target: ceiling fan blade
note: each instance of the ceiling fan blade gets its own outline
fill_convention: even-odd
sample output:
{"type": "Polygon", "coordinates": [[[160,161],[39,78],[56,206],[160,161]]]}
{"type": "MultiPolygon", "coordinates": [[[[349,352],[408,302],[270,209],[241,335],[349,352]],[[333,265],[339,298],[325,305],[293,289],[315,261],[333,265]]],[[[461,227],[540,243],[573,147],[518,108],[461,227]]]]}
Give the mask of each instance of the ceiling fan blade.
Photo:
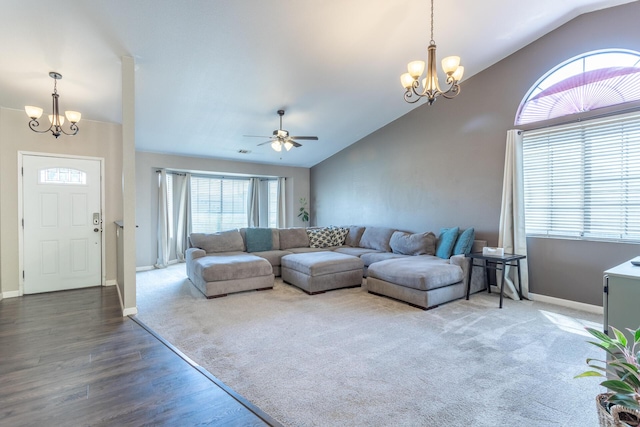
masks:
{"type": "Polygon", "coordinates": [[[268,140],[268,141],[263,142],[259,144],[256,145],[259,146],[260,146],[274,142],[272,140],[268,140]]]}
{"type": "Polygon", "coordinates": [[[316,136],[290,136],[291,139],[308,140],[318,140],[318,137],[316,136]]]}
{"type": "Polygon", "coordinates": [[[270,138],[270,136],[266,136],[254,135],[243,135],[243,137],[253,137],[266,138],[270,138]]]}
{"type": "Polygon", "coordinates": [[[289,142],[291,142],[294,147],[300,147],[303,145],[293,140],[289,140],[289,142]]]}

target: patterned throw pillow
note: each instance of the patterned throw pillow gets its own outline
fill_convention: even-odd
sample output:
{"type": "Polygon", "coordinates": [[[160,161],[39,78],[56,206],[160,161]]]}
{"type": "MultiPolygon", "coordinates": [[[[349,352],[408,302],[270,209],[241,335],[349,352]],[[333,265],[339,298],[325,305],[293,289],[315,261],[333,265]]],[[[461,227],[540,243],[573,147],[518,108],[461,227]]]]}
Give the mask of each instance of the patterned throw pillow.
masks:
{"type": "Polygon", "coordinates": [[[313,248],[324,248],[328,247],[333,246],[333,230],[329,228],[318,228],[316,229],[307,229],[307,233],[309,238],[309,246],[313,248]]]}
{"type": "Polygon", "coordinates": [[[344,227],[340,227],[332,226],[331,228],[333,232],[333,242],[332,246],[343,246],[347,235],[349,231],[349,229],[344,227]]]}

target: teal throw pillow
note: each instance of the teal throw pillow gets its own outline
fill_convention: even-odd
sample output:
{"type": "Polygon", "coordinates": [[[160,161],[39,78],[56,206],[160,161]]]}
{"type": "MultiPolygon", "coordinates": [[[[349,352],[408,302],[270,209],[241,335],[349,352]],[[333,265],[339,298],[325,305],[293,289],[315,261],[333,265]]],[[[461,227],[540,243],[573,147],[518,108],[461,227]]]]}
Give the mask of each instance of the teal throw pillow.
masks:
{"type": "Polygon", "coordinates": [[[435,255],[443,259],[448,259],[450,258],[456,241],[458,236],[459,228],[455,227],[456,228],[443,228],[440,233],[437,242],[435,255]]]}
{"type": "Polygon", "coordinates": [[[470,227],[463,231],[458,235],[457,240],[454,246],[452,254],[455,255],[466,255],[470,253],[472,248],[475,237],[475,233],[474,228],[470,227]]]}
{"type": "Polygon", "coordinates": [[[247,228],[245,234],[245,238],[246,242],[247,252],[257,252],[268,251],[272,249],[272,230],[269,228],[247,228]]]}

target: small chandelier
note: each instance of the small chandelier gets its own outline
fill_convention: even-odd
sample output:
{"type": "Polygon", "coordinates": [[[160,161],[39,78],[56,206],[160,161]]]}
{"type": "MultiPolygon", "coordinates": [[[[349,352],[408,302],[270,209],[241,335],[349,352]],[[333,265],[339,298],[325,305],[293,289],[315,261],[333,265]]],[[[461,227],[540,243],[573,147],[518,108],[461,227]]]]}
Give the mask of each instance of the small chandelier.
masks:
{"type": "Polygon", "coordinates": [[[459,83],[462,78],[464,71],[464,67],[460,65],[460,57],[456,56],[451,56],[447,57],[442,60],[442,67],[447,76],[446,82],[449,87],[446,91],[442,91],[438,82],[436,63],[436,46],[433,35],[433,30],[434,26],[433,22],[434,12],[433,0],[431,0],[431,39],[428,48],[428,53],[427,72],[425,77],[420,79],[425,68],[425,61],[415,61],[409,62],[407,66],[408,72],[401,75],[401,84],[405,89],[404,100],[409,103],[414,103],[425,97],[427,98],[429,105],[433,104],[437,97],[441,95],[445,98],[452,99],[460,93],[460,88],[459,83]],[[419,89],[421,81],[423,89],[419,89]],[[415,94],[416,98],[412,99],[415,94]]]}
{"type": "Polygon", "coordinates": [[[34,131],[40,133],[51,131],[53,135],[57,138],[63,133],[71,136],[77,134],[79,129],[77,125],[81,118],[81,113],[74,111],[65,111],[65,115],[70,124],[69,128],[70,132],[66,132],[62,127],[66,118],[60,115],[58,103],[59,96],[57,92],[57,80],[61,79],[62,75],[56,72],[50,72],[49,76],[54,79],[54,89],[52,96],[53,112],[48,117],[51,124],[49,128],[44,130],[36,130],[40,123],[36,120],[43,114],[43,109],[38,107],[30,106],[25,106],[26,113],[31,120],[29,122],[29,128],[34,131]]]}

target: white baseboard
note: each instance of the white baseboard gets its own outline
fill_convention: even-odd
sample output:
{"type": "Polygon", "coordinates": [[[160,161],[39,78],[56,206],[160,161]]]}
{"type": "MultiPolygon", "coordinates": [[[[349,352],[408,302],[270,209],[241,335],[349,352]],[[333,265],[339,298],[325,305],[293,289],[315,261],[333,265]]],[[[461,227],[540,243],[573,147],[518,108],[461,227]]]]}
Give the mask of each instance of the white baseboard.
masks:
{"type": "Polygon", "coordinates": [[[113,279],[111,280],[106,280],[105,285],[106,286],[113,286],[117,285],[117,280],[113,279]]]}
{"type": "Polygon", "coordinates": [[[604,312],[603,307],[574,301],[570,300],[562,299],[539,294],[529,293],[529,299],[542,302],[561,306],[584,311],[596,314],[603,314],[604,312]]]}
{"type": "Polygon", "coordinates": [[[20,295],[20,291],[18,290],[14,290],[16,291],[10,291],[2,292],[2,299],[7,298],[12,298],[21,296],[20,295]]]}
{"type": "Polygon", "coordinates": [[[137,307],[130,307],[132,308],[127,308],[123,310],[123,317],[125,316],[134,315],[138,313],[137,307]]]}
{"type": "Polygon", "coordinates": [[[147,271],[153,270],[156,268],[153,266],[142,266],[140,267],[136,267],[136,272],[147,271]]]}

